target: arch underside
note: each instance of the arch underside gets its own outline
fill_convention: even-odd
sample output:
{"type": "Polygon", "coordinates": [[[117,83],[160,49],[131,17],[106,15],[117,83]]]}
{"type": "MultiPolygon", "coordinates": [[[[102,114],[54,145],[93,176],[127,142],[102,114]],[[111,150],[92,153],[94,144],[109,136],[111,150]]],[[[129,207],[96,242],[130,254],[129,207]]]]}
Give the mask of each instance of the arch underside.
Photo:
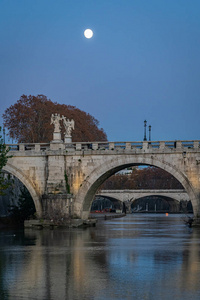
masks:
{"type": "Polygon", "coordinates": [[[168,162],[160,161],[155,159],[149,158],[145,158],[143,157],[142,161],[136,157],[127,157],[126,157],[114,160],[112,159],[97,167],[90,175],[87,180],[82,186],[77,196],[79,205],[80,206],[81,204],[82,208],[81,210],[82,212],[81,218],[87,218],[89,214],[90,209],[92,202],[99,187],[104,181],[117,172],[126,168],[133,166],[142,166],[140,165],[154,166],[162,169],[166,171],[172,175],[181,183],[188,195],[191,201],[193,207],[194,213],[198,213],[198,206],[197,199],[189,181],[185,175],[179,170],[174,166],[170,165],[168,162]]]}
{"type": "MultiPolygon", "coordinates": [[[[133,211],[141,211],[156,212],[160,212],[167,211],[171,213],[179,213],[183,211],[182,208],[181,202],[177,200],[170,197],[156,195],[156,196],[151,195],[153,196],[148,196],[135,199],[133,202],[131,208],[132,206],[133,211]]],[[[185,214],[187,211],[185,208],[184,210],[185,214]]]]}
{"type": "Polygon", "coordinates": [[[152,195],[148,195],[140,197],[135,198],[132,202],[136,201],[137,200],[143,199],[149,197],[147,198],[155,197],[163,199],[167,201],[173,201],[179,203],[180,201],[175,198],[169,197],[163,195],[155,194],[150,194],[152,195]]]}
{"type": "Polygon", "coordinates": [[[111,201],[117,201],[124,202],[122,200],[115,197],[104,195],[99,194],[98,197],[106,198],[107,199],[111,201]]]}
{"type": "Polygon", "coordinates": [[[3,170],[13,175],[17,178],[22,182],[29,192],[32,198],[35,205],[36,211],[36,212],[39,217],[42,216],[42,207],[41,203],[40,198],[32,184],[25,174],[15,167],[7,163],[6,166],[3,167],[3,170]]]}

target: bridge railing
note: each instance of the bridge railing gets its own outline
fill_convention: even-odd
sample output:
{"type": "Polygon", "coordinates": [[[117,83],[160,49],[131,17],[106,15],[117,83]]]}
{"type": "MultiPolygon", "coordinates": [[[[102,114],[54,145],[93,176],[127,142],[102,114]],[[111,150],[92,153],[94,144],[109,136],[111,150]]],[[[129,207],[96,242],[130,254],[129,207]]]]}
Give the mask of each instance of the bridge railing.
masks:
{"type": "Polygon", "coordinates": [[[173,150],[178,149],[176,150],[194,149],[200,149],[200,141],[148,141],[142,142],[102,142],[80,143],[74,143],[74,149],[79,150],[114,150],[118,151],[123,150],[135,150],[146,149],[144,150],[151,149],[169,149],[173,150]]]}
{"type": "MultiPolygon", "coordinates": [[[[69,152],[74,151],[80,151],[97,150],[102,151],[115,150],[116,152],[133,151],[139,151],[143,150],[148,151],[166,150],[175,151],[183,151],[195,149],[195,150],[200,149],[200,141],[197,140],[193,141],[153,141],[131,142],[85,142],[77,143],[79,142],[71,143],[65,143],[67,144],[59,143],[58,149],[64,149],[69,152]]],[[[7,144],[11,151],[30,151],[39,152],[49,150],[51,150],[51,143],[24,143],[22,144],[7,144]]]]}
{"type": "Polygon", "coordinates": [[[44,151],[50,149],[50,144],[48,143],[25,143],[21,144],[21,143],[19,144],[6,144],[7,147],[10,148],[10,151],[27,151],[29,150],[38,152],[40,151],[44,151]]]}

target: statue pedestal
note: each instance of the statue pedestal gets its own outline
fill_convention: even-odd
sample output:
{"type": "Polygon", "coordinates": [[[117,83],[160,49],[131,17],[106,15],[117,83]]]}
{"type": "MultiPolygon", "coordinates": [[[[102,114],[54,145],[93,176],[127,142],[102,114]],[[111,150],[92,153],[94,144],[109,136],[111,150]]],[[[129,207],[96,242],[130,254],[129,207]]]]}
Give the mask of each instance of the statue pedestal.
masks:
{"type": "Polygon", "coordinates": [[[51,142],[58,143],[62,142],[61,137],[61,133],[59,132],[54,132],[53,135],[53,141],[51,142]]]}
{"type": "Polygon", "coordinates": [[[72,143],[72,137],[70,136],[65,136],[64,141],[64,143],[72,143]]]}
{"type": "Polygon", "coordinates": [[[53,135],[53,139],[50,143],[50,150],[62,150],[64,149],[63,142],[61,139],[61,133],[59,132],[54,132],[53,135]]]}

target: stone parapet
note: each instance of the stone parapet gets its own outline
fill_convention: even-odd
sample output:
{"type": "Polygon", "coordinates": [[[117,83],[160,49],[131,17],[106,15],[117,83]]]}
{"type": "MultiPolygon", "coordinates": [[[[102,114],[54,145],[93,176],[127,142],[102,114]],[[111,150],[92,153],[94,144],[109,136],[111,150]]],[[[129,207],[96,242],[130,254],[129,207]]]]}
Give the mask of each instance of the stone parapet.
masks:
{"type": "Polygon", "coordinates": [[[200,140],[184,141],[153,141],[131,142],[80,142],[76,143],[72,142],[70,137],[70,139],[65,140],[65,142],[59,139],[54,139],[51,143],[47,144],[41,143],[43,144],[26,144],[28,143],[20,144],[8,144],[7,146],[11,148],[11,152],[24,151],[29,151],[31,150],[38,153],[42,151],[50,149],[52,151],[62,150],[67,149],[71,152],[75,152],[80,150],[89,151],[100,151],[104,150],[108,151],[109,150],[123,153],[126,151],[131,153],[136,152],[146,152],[150,153],[169,152],[187,151],[191,152],[196,151],[200,152],[200,140]]]}

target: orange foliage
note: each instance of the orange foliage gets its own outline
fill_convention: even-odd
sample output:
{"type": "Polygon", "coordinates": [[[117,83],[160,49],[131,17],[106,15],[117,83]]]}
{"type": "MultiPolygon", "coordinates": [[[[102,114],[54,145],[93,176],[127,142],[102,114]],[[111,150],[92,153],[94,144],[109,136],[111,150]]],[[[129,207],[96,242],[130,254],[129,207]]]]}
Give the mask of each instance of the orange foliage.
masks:
{"type": "Polygon", "coordinates": [[[118,174],[112,176],[108,179],[102,184],[101,189],[109,189],[113,190],[124,189],[182,189],[183,187],[178,180],[173,177],[172,175],[165,171],[159,168],[155,167],[151,167],[149,166],[150,167],[140,168],[134,168],[131,174],[127,175],[118,173],[118,174]]]}
{"type": "MultiPolygon", "coordinates": [[[[18,101],[13,105],[6,109],[3,115],[4,125],[8,130],[11,138],[16,140],[20,143],[26,142],[33,143],[49,142],[52,140],[54,127],[50,125],[51,119],[51,114],[57,113],[64,116],[69,119],[74,119],[75,123],[75,130],[72,131],[72,141],[77,142],[106,141],[107,137],[103,129],[98,129],[99,122],[92,116],[88,113],[82,111],[74,106],[62,104],[55,102],[53,102],[44,95],[31,96],[22,95],[18,101]]],[[[62,132],[62,138],[64,133],[62,132]]]]}

